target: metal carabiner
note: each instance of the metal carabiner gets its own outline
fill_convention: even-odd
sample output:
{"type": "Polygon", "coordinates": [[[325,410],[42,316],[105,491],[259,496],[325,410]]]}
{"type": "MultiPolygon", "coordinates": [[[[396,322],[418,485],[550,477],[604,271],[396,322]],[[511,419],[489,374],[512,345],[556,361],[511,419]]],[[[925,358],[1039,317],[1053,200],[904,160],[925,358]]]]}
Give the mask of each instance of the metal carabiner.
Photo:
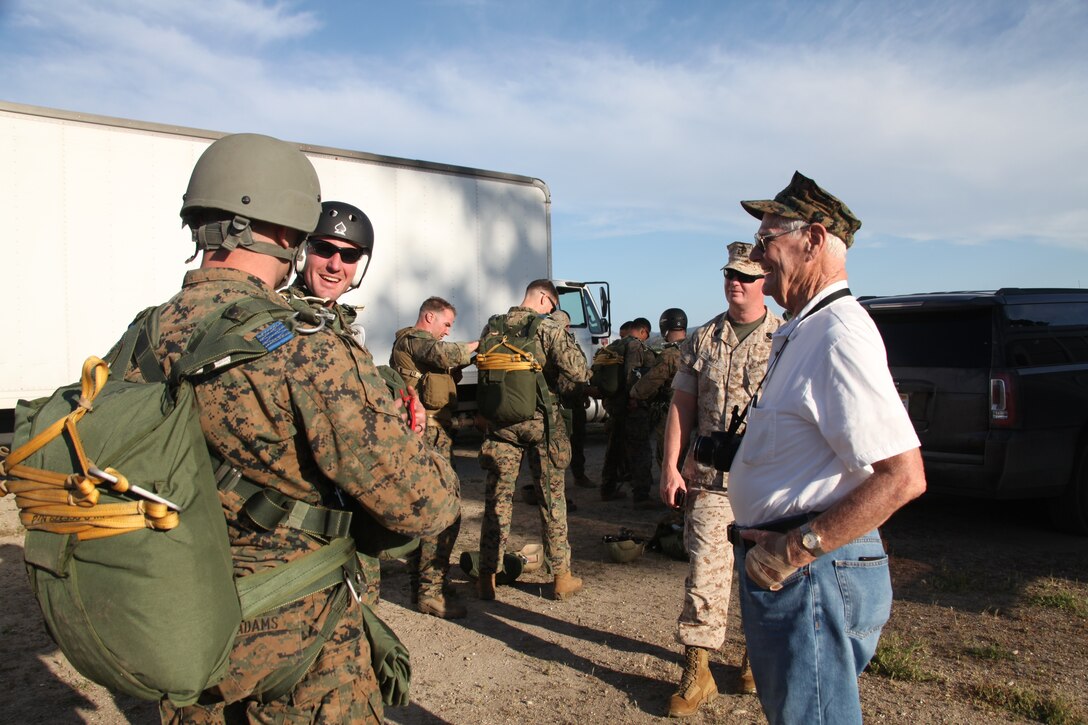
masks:
{"type": "MultiPolygon", "coordinates": [[[[303,334],[310,334],[315,333],[325,328],[327,324],[335,320],[335,314],[329,311],[310,308],[317,319],[318,323],[316,327],[305,327],[297,323],[294,328],[296,332],[303,334]]],[[[300,312],[296,311],[293,317],[296,321],[300,320],[300,312]]]]}

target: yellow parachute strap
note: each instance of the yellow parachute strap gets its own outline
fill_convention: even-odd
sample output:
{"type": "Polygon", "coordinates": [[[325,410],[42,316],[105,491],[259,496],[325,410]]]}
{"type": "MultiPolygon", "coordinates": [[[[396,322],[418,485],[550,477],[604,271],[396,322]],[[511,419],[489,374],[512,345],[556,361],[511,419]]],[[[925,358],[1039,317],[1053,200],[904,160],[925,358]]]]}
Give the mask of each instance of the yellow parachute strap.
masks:
{"type": "Polygon", "coordinates": [[[497,343],[487,350],[477,354],[476,365],[479,370],[520,370],[538,372],[543,369],[532,353],[521,349],[514,345],[510,344],[505,334],[497,343]],[[500,347],[504,347],[515,352],[509,353],[501,353],[493,352],[500,347]]]}
{"type": "MultiPolygon", "coordinates": [[[[81,394],[76,408],[14,451],[0,450],[0,496],[14,494],[23,525],[29,530],[41,530],[63,534],[74,534],[81,540],[101,538],[144,528],[167,530],[177,527],[179,514],[163,504],[147,501],[98,504],[100,492],[97,486],[107,481],[92,475],[91,470],[97,468],[87,457],[76,425],[86,413],[93,411],[93,402],[108,380],[110,367],[102,360],[92,356],[84,362],[81,378],[81,394]],[[43,470],[21,464],[24,460],[66,432],[76,454],[81,471],[71,473],[43,470]]],[[[117,493],[128,492],[130,484],[123,474],[110,467],[103,472],[117,480],[109,486],[117,493]]]]}

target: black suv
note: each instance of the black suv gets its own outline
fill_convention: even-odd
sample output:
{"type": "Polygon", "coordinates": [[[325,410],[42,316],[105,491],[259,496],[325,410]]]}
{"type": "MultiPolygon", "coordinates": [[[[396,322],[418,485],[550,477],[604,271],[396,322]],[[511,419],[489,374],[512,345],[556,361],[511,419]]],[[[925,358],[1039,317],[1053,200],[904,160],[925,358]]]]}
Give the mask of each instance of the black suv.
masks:
{"type": "Polygon", "coordinates": [[[929,490],[990,498],[1050,497],[1055,524],[1066,530],[1088,535],[1088,291],[1073,289],[1007,289],[988,292],[956,292],[861,298],[884,338],[891,372],[920,439],[929,490]]]}

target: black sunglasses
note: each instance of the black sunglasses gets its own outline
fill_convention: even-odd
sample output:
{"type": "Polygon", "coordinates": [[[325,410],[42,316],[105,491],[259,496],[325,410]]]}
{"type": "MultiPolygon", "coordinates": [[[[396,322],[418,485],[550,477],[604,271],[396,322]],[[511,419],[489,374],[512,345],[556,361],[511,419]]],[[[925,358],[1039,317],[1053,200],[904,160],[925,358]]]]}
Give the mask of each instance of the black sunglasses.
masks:
{"type": "Polygon", "coordinates": [[[757,280],[763,278],[764,275],[750,275],[742,273],[732,269],[724,269],[724,275],[727,280],[738,280],[743,283],[748,284],[752,283],[757,280]]]}
{"type": "Polygon", "coordinates": [[[310,240],[308,244],[311,252],[317,256],[326,259],[338,254],[344,264],[353,264],[358,262],[364,254],[364,250],[360,248],[352,246],[348,247],[340,247],[330,242],[323,240],[310,240]]]}

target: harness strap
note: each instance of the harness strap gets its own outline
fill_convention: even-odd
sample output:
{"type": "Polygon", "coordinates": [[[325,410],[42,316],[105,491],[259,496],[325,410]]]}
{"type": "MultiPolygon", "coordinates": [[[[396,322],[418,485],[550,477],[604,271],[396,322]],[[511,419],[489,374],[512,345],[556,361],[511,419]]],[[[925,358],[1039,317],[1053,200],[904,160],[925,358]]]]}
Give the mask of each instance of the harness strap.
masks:
{"type": "Polygon", "coordinates": [[[358,566],[354,541],[349,538],[338,538],[296,559],[267,570],[235,579],[242,608],[242,619],[251,619],[272,610],[330,587],[343,584],[347,575],[354,576],[358,566]]]}
{"type": "Polygon", "coordinates": [[[314,505],[285,495],[278,491],[257,485],[245,479],[237,469],[224,462],[217,467],[215,474],[218,489],[224,492],[235,491],[245,499],[243,510],[252,523],[267,531],[281,525],[312,535],[332,539],[350,536],[351,512],[314,505]]]}
{"type": "Polygon", "coordinates": [[[324,624],[312,643],[305,649],[296,663],[282,667],[270,674],[259,683],[256,690],[262,703],[267,703],[287,695],[307,673],[332,635],[351,601],[346,587],[342,586],[330,597],[329,611],[324,624]]]}

